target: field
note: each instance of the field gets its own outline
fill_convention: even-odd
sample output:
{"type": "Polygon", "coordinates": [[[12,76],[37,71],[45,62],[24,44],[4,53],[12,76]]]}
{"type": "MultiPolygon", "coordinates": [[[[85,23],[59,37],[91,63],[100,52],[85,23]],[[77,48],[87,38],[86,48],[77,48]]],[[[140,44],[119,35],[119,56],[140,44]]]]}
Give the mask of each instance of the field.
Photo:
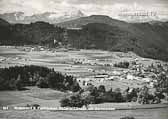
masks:
{"type": "MultiPolygon", "coordinates": [[[[144,65],[148,65],[152,63],[158,63],[156,62],[165,63],[163,62],[146,58],[142,58],[131,52],[126,53],[116,52],[103,51],[99,50],[77,50],[55,49],[48,49],[36,50],[29,46],[25,47],[1,46],[0,49],[0,68],[13,66],[18,65],[22,66],[23,65],[35,65],[46,66],[50,68],[54,68],[54,70],[67,74],[75,76],[77,78],[88,78],[92,79],[99,74],[111,74],[114,72],[126,72],[130,69],[114,68],[112,65],[115,63],[122,61],[136,61],[144,65]],[[106,64],[111,65],[107,66],[106,64]]],[[[30,110],[26,111],[16,111],[12,110],[2,111],[0,109],[0,118],[4,119],[8,118],[11,119],[23,119],[21,118],[30,119],[34,119],[32,118],[39,119],[43,118],[45,119],[60,118],[64,119],[66,118],[70,119],[79,118],[97,118],[118,119],[124,116],[130,115],[136,117],[136,119],[167,119],[168,115],[168,108],[160,108],[156,109],[151,109],[129,110],[123,110],[108,112],[110,111],[102,111],[98,112],[91,111],[87,112],[75,111],[77,112],[71,111],[64,112],[62,111],[55,112],[47,111],[40,111],[36,110],[34,111],[30,110]]],[[[28,104],[39,104],[40,106],[51,107],[59,107],[59,100],[68,95],[59,91],[48,89],[40,89],[36,87],[26,87],[29,89],[24,91],[0,91],[0,106],[25,106],[28,104]]],[[[107,90],[111,88],[121,88],[121,90],[125,90],[128,87],[141,87],[144,83],[144,81],[134,80],[124,80],[116,79],[112,81],[110,80],[100,81],[99,79],[95,79],[90,81],[92,83],[97,86],[101,84],[105,86],[107,90]]],[[[132,106],[139,104],[128,103],[124,103],[118,104],[112,103],[110,104],[106,103],[104,104],[94,105],[90,105],[90,107],[124,107],[126,108],[132,106]]]]}
{"type": "Polygon", "coordinates": [[[150,110],[135,110],[113,111],[101,111],[97,112],[91,111],[75,111],[77,112],[71,111],[61,111],[57,112],[43,111],[36,111],[32,110],[28,111],[6,111],[0,112],[0,118],[3,119],[79,119],[80,116],[80,119],[86,119],[84,118],[93,119],[119,119],[122,117],[129,116],[127,115],[133,116],[137,119],[167,119],[168,115],[167,113],[168,109],[152,109],[150,110]]]}
{"type": "MultiPolygon", "coordinates": [[[[86,118],[93,119],[101,118],[108,119],[118,119],[125,116],[133,116],[137,118],[135,119],[167,119],[168,116],[167,111],[168,113],[168,108],[159,108],[155,109],[150,109],[130,110],[126,110],[106,111],[98,111],[100,112],[92,111],[49,111],[29,110],[24,111],[8,110],[4,111],[0,110],[0,118],[3,119],[53,119],[57,118],[64,119],[78,119],[79,117],[82,119],[86,118]]],[[[0,100],[1,104],[5,105],[14,106],[26,106],[26,104],[39,104],[42,106],[51,107],[55,107],[59,106],[59,99],[64,96],[65,96],[64,93],[57,91],[49,89],[39,89],[35,87],[29,87],[30,90],[22,91],[4,91],[0,92],[1,98],[0,96],[0,100]]],[[[92,105],[90,106],[103,107],[124,107],[133,106],[133,104],[129,104],[123,103],[124,104],[119,104],[113,103],[115,104],[108,104],[92,105]]]]}

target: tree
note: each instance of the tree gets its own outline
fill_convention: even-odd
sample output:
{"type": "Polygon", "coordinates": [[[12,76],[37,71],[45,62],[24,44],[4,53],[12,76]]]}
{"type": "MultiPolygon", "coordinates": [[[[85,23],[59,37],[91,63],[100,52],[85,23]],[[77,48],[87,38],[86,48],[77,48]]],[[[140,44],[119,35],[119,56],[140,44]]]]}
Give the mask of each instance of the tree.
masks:
{"type": "Polygon", "coordinates": [[[148,103],[149,92],[149,88],[146,86],[145,86],[141,88],[139,94],[138,93],[138,97],[137,101],[142,104],[148,104],[149,102],[148,103]]]}
{"type": "Polygon", "coordinates": [[[166,93],[167,93],[168,96],[168,75],[165,73],[161,73],[158,75],[157,82],[155,85],[155,88],[160,91],[166,93]]]}
{"type": "Polygon", "coordinates": [[[40,88],[48,88],[49,87],[48,82],[45,78],[41,77],[40,77],[38,81],[36,82],[36,86],[38,86],[40,88]]]}
{"type": "Polygon", "coordinates": [[[121,89],[120,88],[116,88],[114,91],[113,95],[115,103],[116,102],[123,102],[124,98],[123,100],[123,97],[121,93],[121,89]]]}
{"type": "Polygon", "coordinates": [[[64,98],[59,102],[61,103],[61,107],[68,107],[70,104],[70,99],[66,98],[64,98]]]}
{"type": "Polygon", "coordinates": [[[86,104],[84,100],[82,99],[80,94],[74,94],[76,95],[71,95],[70,97],[62,99],[60,102],[62,107],[79,107],[79,108],[85,105],[86,104]]]}
{"type": "Polygon", "coordinates": [[[0,78],[0,90],[5,90],[6,88],[6,80],[1,77],[0,78]]]}
{"type": "Polygon", "coordinates": [[[64,75],[59,72],[56,72],[52,69],[46,68],[48,67],[36,66],[32,65],[28,66],[27,65],[25,66],[17,66],[6,68],[0,68],[0,90],[14,90],[18,89],[19,90],[23,89],[24,86],[34,86],[36,85],[41,88],[50,88],[59,90],[63,91],[68,90],[74,91],[75,92],[80,90],[80,87],[78,83],[74,78],[73,76],[68,76],[64,75]]]}
{"type": "Polygon", "coordinates": [[[135,103],[137,100],[137,93],[138,93],[136,89],[135,88],[129,89],[130,88],[126,89],[125,94],[126,92],[125,96],[125,100],[128,102],[134,101],[135,103]]]}
{"type": "Polygon", "coordinates": [[[21,90],[23,87],[21,80],[21,78],[20,74],[19,74],[15,82],[16,88],[19,90],[21,90]]]}
{"type": "Polygon", "coordinates": [[[59,73],[54,72],[50,72],[47,76],[46,79],[47,77],[48,83],[49,88],[55,89],[59,89],[58,90],[62,88],[64,88],[63,83],[64,78],[63,75],[62,75],[59,73]]]}
{"type": "Polygon", "coordinates": [[[104,85],[100,85],[98,88],[98,92],[100,92],[105,93],[106,91],[105,86],[104,85]]]}
{"type": "Polygon", "coordinates": [[[76,92],[80,90],[81,89],[78,82],[77,81],[73,81],[75,82],[71,85],[71,89],[70,90],[74,92],[76,92]]]}

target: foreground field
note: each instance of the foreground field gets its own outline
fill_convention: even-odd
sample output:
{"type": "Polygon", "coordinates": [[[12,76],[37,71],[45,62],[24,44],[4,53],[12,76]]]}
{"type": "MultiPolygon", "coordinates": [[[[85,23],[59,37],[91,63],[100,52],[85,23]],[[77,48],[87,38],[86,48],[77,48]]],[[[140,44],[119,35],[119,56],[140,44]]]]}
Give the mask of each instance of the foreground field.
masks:
{"type": "Polygon", "coordinates": [[[8,111],[0,111],[0,118],[3,119],[80,119],[87,119],[85,118],[92,119],[120,119],[121,117],[130,116],[134,116],[135,118],[136,119],[167,119],[168,116],[167,111],[168,113],[168,109],[152,109],[148,110],[142,109],[144,110],[131,110],[107,111],[97,111],[99,112],[93,111],[57,111],[59,112],[43,111],[32,110],[26,111],[12,111],[14,110],[8,111]]]}
{"type": "MultiPolygon", "coordinates": [[[[146,109],[129,110],[125,110],[105,111],[52,111],[32,110],[21,111],[11,110],[0,110],[0,118],[3,119],[53,119],[57,118],[62,119],[78,119],[79,117],[82,119],[86,118],[93,119],[101,118],[106,119],[120,119],[121,117],[128,116],[132,116],[136,118],[137,119],[167,119],[168,115],[168,107],[166,108],[146,109]]],[[[22,91],[1,91],[0,93],[1,97],[0,98],[0,102],[1,106],[8,105],[9,107],[20,106],[25,106],[28,104],[38,104],[44,107],[58,107],[59,105],[59,100],[60,98],[65,96],[66,94],[61,92],[49,89],[40,89],[36,87],[26,87],[30,90],[22,91]]],[[[138,104],[126,103],[104,103],[106,104],[92,105],[88,106],[91,107],[104,107],[109,108],[107,107],[124,108],[128,108],[138,106],[138,104]]]]}
{"type": "Polygon", "coordinates": [[[28,104],[38,104],[42,106],[57,107],[60,105],[59,102],[59,100],[65,96],[65,93],[63,93],[59,91],[48,89],[42,89],[35,87],[27,87],[27,90],[23,91],[1,91],[0,94],[1,95],[0,100],[0,106],[26,106],[28,104]]]}

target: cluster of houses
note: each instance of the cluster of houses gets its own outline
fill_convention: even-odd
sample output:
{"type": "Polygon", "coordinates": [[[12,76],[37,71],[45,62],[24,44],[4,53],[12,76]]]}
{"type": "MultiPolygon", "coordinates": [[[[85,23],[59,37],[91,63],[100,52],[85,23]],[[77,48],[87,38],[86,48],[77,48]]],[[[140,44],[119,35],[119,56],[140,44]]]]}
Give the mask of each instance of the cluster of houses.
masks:
{"type": "Polygon", "coordinates": [[[26,47],[26,45],[23,50],[23,51],[27,52],[40,51],[45,51],[47,49],[45,47],[41,46],[30,46],[26,47]]]}
{"type": "Polygon", "coordinates": [[[137,63],[132,63],[128,69],[114,70],[110,72],[106,72],[105,74],[101,74],[102,72],[101,73],[94,76],[92,76],[85,78],[78,78],[77,80],[84,86],[86,86],[92,82],[96,81],[97,82],[101,82],[99,83],[106,81],[123,80],[135,80],[143,82],[148,85],[152,88],[157,81],[157,78],[160,73],[167,73],[168,75],[168,65],[166,64],[159,64],[143,65],[142,63],[136,64],[137,63]]]}
{"type": "Polygon", "coordinates": [[[86,59],[85,58],[79,59],[81,58],[77,59],[73,59],[73,63],[76,64],[80,64],[89,65],[94,66],[92,65],[97,65],[97,63],[95,61],[86,59]]]}
{"type": "Polygon", "coordinates": [[[6,58],[0,58],[0,63],[1,63],[7,60],[6,58]]]}
{"type": "MultiPolygon", "coordinates": [[[[84,86],[94,81],[100,82],[118,80],[136,80],[144,82],[148,84],[152,87],[153,87],[154,83],[158,82],[157,81],[157,78],[159,74],[160,73],[164,73],[168,72],[168,64],[160,64],[159,62],[154,64],[149,65],[145,65],[141,63],[137,63],[139,59],[137,58],[136,57],[134,61],[130,61],[129,64],[130,64],[128,69],[122,69],[122,67],[119,71],[118,68],[114,69],[111,71],[107,71],[103,69],[101,70],[96,70],[93,68],[88,68],[89,73],[90,72],[94,72],[95,75],[93,76],[82,78],[77,78],[78,82],[81,82],[84,86]]],[[[98,61],[100,60],[97,59],[93,60],[85,58],[75,58],[71,60],[74,62],[72,63],[76,65],[81,64],[85,65],[96,66],[113,67],[113,63],[103,63],[98,61]]],[[[51,51],[54,53],[57,51],[50,48],[47,48],[43,46],[26,46],[22,48],[24,49],[23,50],[27,52],[40,51],[51,51]]],[[[3,62],[10,60],[29,60],[27,59],[22,58],[18,57],[15,57],[11,59],[10,59],[3,57],[1,58],[0,59],[0,63],[3,62]]],[[[145,61],[145,59],[140,59],[143,61],[145,61]]],[[[72,68],[70,68],[66,70],[70,70],[72,68]]],[[[10,46],[5,46],[8,47],[10,46]]]]}
{"type": "Polygon", "coordinates": [[[15,57],[10,58],[4,57],[5,58],[0,58],[0,63],[4,63],[7,64],[5,63],[10,64],[11,61],[20,61],[18,62],[23,61],[30,61],[30,60],[26,58],[18,57],[17,56],[15,57]]]}

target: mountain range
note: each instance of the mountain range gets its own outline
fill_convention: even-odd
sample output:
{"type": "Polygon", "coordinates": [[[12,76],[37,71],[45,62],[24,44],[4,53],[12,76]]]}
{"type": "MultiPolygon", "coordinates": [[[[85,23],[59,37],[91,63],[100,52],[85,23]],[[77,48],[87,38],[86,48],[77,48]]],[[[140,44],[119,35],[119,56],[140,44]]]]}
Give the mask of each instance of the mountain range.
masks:
{"type": "Polygon", "coordinates": [[[14,24],[19,23],[27,24],[32,23],[39,21],[43,21],[47,22],[52,23],[52,24],[66,21],[71,20],[82,17],[86,16],[79,10],[71,10],[73,11],[64,12],[64,13],[48,12],[43,13],[39,14],[35,14],[30,16],[26,16],[23,12],[18,12],[8,13],[0,14],[0,18],[1,18],[9,22],[10,23],[14,24]]]}
{"type": "Polygon", "coordinates": [[[168,61],[168,31],[168,22],[160,22],[156,21],[144,23],[129,23],[113,19],[107,16],[99,15],[91,15],[93,16],[82,17],[67,21],[64,22],[51,24],[46,22],[38,22],[27,24],[11,24],[4,20],[0,19],[0,43],[3,45],[25,45],[29,44],[34,45],[34,44],[45,45],[55,47],[61,44],[65,46],[82,49],[98,49],[114,51],[120,51],[124,52],[131,51],[141,56],[146,57],[168,61]],[[54,38],[58,43],[53,45],[54,38]]]}

